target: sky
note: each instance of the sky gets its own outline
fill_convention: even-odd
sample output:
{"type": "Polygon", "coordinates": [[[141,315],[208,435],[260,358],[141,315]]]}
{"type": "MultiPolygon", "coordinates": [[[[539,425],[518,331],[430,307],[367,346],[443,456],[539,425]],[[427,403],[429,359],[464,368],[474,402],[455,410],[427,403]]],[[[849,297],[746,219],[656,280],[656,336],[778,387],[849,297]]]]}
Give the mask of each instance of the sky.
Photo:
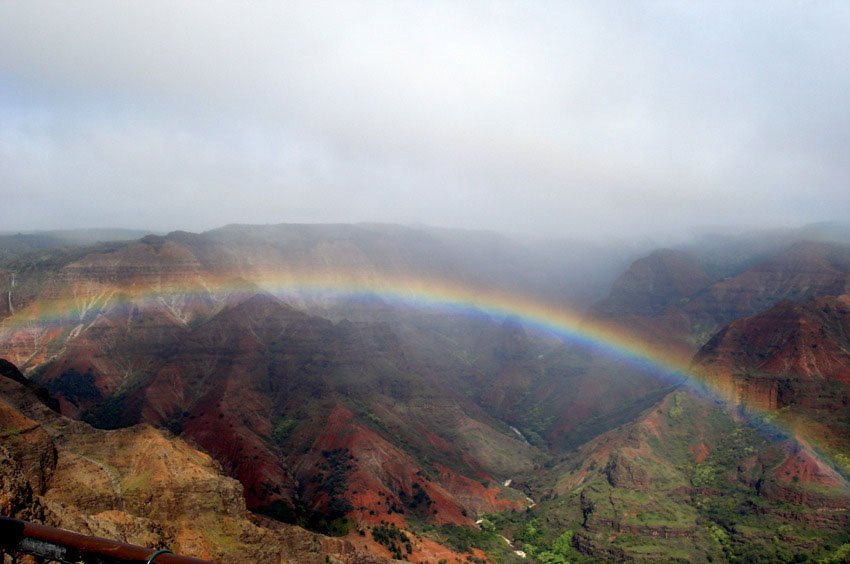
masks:
{"type": "Polygon", "coordinates": [[[846,220],[850,209],[850,1],[557,1],[217,2],[4,0],[0,12],[0,231],[95,227],[201,231],[230,223],[397,222],[563,237],[640,236],[682,232],[707,225],[794,226],[814,221],[846,220]]]}

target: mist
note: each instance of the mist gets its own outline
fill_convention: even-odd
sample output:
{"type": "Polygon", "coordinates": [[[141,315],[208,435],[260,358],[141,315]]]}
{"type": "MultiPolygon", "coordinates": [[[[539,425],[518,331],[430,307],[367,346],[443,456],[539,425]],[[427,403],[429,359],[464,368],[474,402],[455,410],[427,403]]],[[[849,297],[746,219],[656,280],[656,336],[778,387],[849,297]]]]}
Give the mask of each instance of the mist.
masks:
{"type": "Polygon", "coordinates": [[[0,230],[106,227],[200,231],[231,223],[328,222],[390,222],[491,230],[544,237],[595,238],[682,237],[697,225],[744,225],[761,228],[843,219],[850,208],[850,72],[850,6],[846,2],[692,3],[594,1],[562,3],[482,2],[257,3],[193,2],[4,2],[0,6],[0,230]]]}

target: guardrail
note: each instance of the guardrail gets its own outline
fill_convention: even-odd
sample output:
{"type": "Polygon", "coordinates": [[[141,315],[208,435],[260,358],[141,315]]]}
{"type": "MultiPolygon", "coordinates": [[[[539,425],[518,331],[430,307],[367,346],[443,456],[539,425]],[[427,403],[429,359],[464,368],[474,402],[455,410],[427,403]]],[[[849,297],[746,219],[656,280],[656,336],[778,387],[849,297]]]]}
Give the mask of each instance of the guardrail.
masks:
{"type": "Polygon", "coordinates": [[[150,564],[213,564],[208,561],[195,558],[176,555],[166,551],[152,549],[97,537],[88,536],[65,530],[0,516],[0,554],[7,553],[12,555],[27,554],[69,564],[125,564],[129,563],[150,564]]]}

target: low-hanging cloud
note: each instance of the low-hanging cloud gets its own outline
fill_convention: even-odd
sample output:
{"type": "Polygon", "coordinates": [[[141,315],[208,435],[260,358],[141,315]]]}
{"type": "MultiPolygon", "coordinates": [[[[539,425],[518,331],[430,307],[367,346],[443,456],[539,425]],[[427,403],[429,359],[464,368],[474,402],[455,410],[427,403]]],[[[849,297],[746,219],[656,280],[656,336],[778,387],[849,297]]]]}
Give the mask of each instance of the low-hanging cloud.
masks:
{"type": "Polygon", "coordinates": [[[0,4],[0,184],[4,201],[0,230],[95,226],[201,230],[227,223],[397,221],[561,235],[679,230],[693,224],[749,223],[767,225],[843,218],[850,207],[850,72],[850,7],[844,2],[690,3],[596,1],[568,3],[478,2],[307,2],[303,3],[155,2],[11,2],[0,4]]]}

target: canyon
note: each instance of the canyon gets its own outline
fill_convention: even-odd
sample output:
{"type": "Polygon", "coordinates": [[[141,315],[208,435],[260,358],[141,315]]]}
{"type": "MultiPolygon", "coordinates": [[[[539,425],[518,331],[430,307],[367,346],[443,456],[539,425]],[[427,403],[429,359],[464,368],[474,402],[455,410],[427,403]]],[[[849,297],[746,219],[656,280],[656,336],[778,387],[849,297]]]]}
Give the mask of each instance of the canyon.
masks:
{"type": "Polygon", "coordinates": [[[565,247],[562,256],[494,234],[381,225],[232,226],[200,234],[177,232],[113,242],[5,249],[0,277],[8,294],[0,326],[2,416],[4,469],[0,499],[4,514],[218,560],[367,562],[393,558],[415,561],[579,561],[583,559],[730,560],[761,554],[790,558],[817,550],[825,558],[846,544],[850,512],[848,406],[850,395],[850,241],[798,235],[781,240],[752,236],[654,251],[633,261],[617,278],[612,269],[624,261],[623,251],[595,258],[565,247]],[[575,322],[628,334],[690,369],[688,375],[659,373],[659,367],[612,356],[540,328],[516,311],[498,315],[482,305],[432,297],[466,295],[457,289],[473,288],[468,295],[530,296],[554,309],[581,310],[578,304],[596,301],[575,322]],[[608,274],[610,291],[601,293],[597,280],[608,274]]]}

